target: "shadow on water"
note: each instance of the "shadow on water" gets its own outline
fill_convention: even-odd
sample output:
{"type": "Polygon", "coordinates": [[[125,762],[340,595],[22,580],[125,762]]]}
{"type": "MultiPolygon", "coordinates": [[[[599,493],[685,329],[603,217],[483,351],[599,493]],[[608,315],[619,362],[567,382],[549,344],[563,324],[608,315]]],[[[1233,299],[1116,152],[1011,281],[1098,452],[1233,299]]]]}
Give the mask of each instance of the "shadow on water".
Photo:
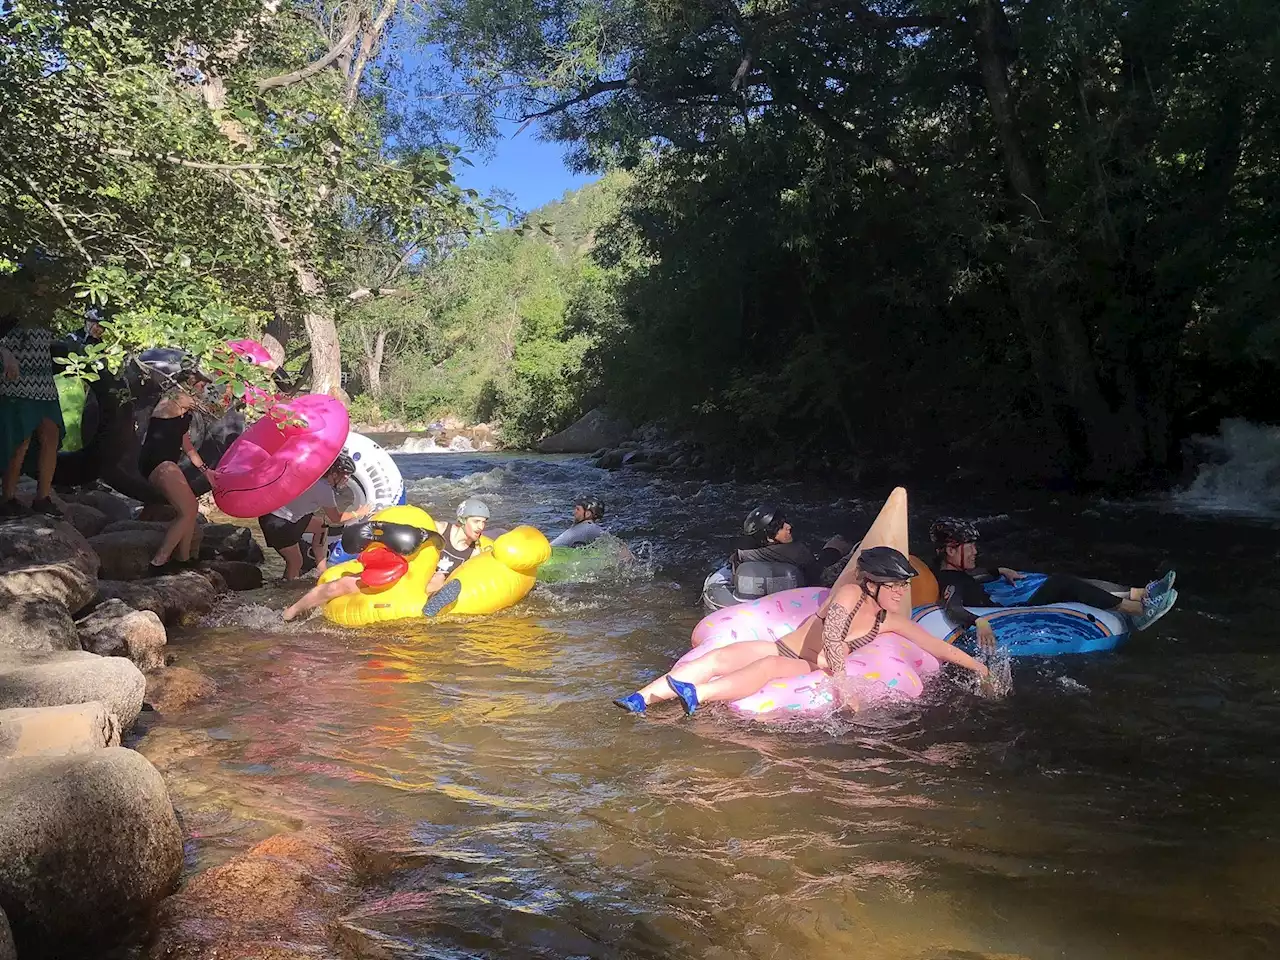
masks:
{"type": "MultiPolygon", "coordinates": [[[[775,727],[712,710],[689,721],[670,709],[635,719],[608,705],[683,653],[698,615],[696,588],[748,507],[766,488],[612,476],[570,459],[444,455],[400,457],[415,500],[442,517],[467,493],[487,498],[500,525],[529,522],[554,530],[581,489],[604,496],[617,535],[654,543],[654,575],[541,587],[513,613],[486,619],[404,623],[360,631],[338,630],[317,619],[285,627],[274,614],[293,594],[278,587],[238,598],[174,644],[180,660],[216,680],[218,696],[153,722],[138,746],[163,769],[189,832],[189,869],[211,866],[281,830],[327,830],[342,838],[361,864],[361,899],[341,922],[343,954],[374,957],[964,958],[1260,958],[1280,955],[1280,852],[1273,820],[1280,798],[1280,669],[1274,656],[1280,598],[1274,526],[1182,517],[1149,509],[1041,498],[964,505],[923,494],[913,502],[915,543],[935,510],[984,517],[990,551],[1004,561],[1142,581],[1168,563],[1178,566],[1181,608],[1112,656],[1018,663],[1011,697],[987,702],[945,677],[920,701],[850,718],[775,727]]],[[[783,489],[799,527],[815,535],[861,532],[879,494],[851,497],[783,489]]]]}

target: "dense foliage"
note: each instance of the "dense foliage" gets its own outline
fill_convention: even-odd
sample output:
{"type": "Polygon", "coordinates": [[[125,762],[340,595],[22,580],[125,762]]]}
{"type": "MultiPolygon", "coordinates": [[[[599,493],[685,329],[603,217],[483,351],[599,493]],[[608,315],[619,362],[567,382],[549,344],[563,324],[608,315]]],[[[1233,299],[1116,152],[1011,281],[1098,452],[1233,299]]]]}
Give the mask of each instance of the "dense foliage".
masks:
{"type": "Polygon", "coordinates": [[[1280,360],[1277,189],[1280,185],[1280,92],[1273,73],[1280,46],[1280,8],[1270,0],[831,0],[653,4],[599,0],[512,5],[490,0],[448,0],[437,29],[478,101],[542,122],[585,169],[620,164],[635,171],[635,185],[595,253],[615,274],[622,319],[599,358],[611,400],[640,416],[671,415],[749,452],[817,459],[876,451],[935,465],[1016,457],[1019,470],[1064,469],[1079,479],[1113,482],[1168,465],[1178,438],[1226,413],[1275,417],[1272,383],[1280,360]]]}

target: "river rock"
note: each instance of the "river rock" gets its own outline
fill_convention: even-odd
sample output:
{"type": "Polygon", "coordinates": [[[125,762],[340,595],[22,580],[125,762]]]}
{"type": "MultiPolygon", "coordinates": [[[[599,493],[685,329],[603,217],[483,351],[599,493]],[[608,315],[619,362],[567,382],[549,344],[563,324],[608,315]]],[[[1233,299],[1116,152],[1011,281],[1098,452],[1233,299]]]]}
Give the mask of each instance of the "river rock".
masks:
{"type": "Polygon", "coordinates": [[[154,522],[167,523],[175,519],[178,515],[178,510],[171,504],[167,502],[145,504],[137,515],[136,520],[140,522],[154,522]]]}
{"type": "Polygon", "coordinates": [[[113,747],[84,754],[52,758],[21,758],[0,762],[0,907],[7,913],[22,960],[102,953],[175,887],[182,864],[182,836],[162,777],[146,759],[132,750],[113,747]]]}
{"type": "Polygon", "coordinates": [[[0,524],[0,602],[7,598],[46,599],[58,602],[74,613],[90,602],[97,591],[98,558],[89,541],[67,522],[37,515],[0,524]]]}
{"type": "Polygon", "coordinates": [[[249,528],[233,524],[210,524],[202,528],[201,547],[199,557],[203,560],[226,560],[259,563],[264,560],[263,551],[254,538],[249,528]]]}
{"type": "Polygon", "coordinates": [[[0,760],[31,756],[61,755],[86,752],[120,744],[119,720],[100,701],[51,707],[0,709],[0,760]]]}
{"type": "Polygon", "coordinates": [[[134,609],[119,599],[110,599],[98,606],[91,614],[77,622],[76,626],[83,649],[101,656],[126,656],[143,670],[154,669],[163,665],[163,649],[168,641],[165,627],[158,614],[149,610],[142,611],[134,609]]]}
{"type": "Polygon", "coordinates": [[[118,599],[137,610],[148,610],[154,613],[166,624],[193,622],[208,613],[212,608],[218,596],[226,592],[226,583],[216,570],[198,569],[175,574],[133,581],[100,580],[99,595],[103,600],[118,599]]]}
{"type": "Polygon", "coordinates": [[[80,649],[79,639],[75,632],[75,623],[61,602],[37,597],[32,599],[0,598],[0,645],[19,650],[46,651],[67,651],[80,649]]]}
{"type": "Polygon", "coordinates": [[[74,502],[66,502],[62,509],[63,517],[79,532],[86,537],[97,535],[108,524],[109,518],[103,513],[90,505],[74,502]]]}
{"type": "Polygon", "coordinates": [[[226,560],[214,560],[202,562],[202,570],[212,570],[221,576],[225,582],[228,590],[237,591],[255,590],[263,586],[264,580],[261,569],[255,564],[246,562],[226,560]]]}
{"type": "Polygon", "coordinates": [[[11,931],[6,916],[2,910],[0,910],[0,960],[17,960],[16,948],[13,941],[11,931]]]}
{"type": "Polygon", "coordinates": [[[105,515],[109,521],[117,521],[128,520],[133,517],[136,507],[135,502],[105,490],[89,490],[70,495],[66,499],[70,502],[75,502],[91,506],[105,515]]]}
{"type": "Polygon", "coordinates": [[[191,878],[182,891],[162,902],[157,921],[157,934],[148,955],[155,960],[203,960],[226,957],[271,960],[296,957],[340,955],[331,937],[338,920],[356,897],[355,872],[349,859],[333,840],[315,835],[288,834],[270,837],[247,852],[191,878]]]}
{"type": "Polygon", "coordinates": [[[173,666],[147,673],[145,701],[161,714],[174,713],[197,701],[212,695],[217,689],[216,683],[208,677],[185,667],[173,666]]]}
{"type": "MultiPolygon", "coordinates": [[[[150,560],[163,542],[168,523],[129,520],[109,523],[102,532],[88,540],[101,562],[101,577],[111,580],[132,580],[146,577],[149,573],[150,560]]],[[[201,526],[197,525],[192,544],[192,554],[198,557],[201,544],[201,526]]]]}
{"type": "Polygon", "coordinates": [[[545,438],[537,444],[538,451],[546,453],[589,453],[603,447],[610,447],[619,443],[630,431],[630,426],[623,420],[611,414],[602,408],[597,408],[590,411],[576,422],[563,430],[545,438]]]}
{"type": "Polygon", "coordinates": [[[622,466],[626,451],[619,449],[615,449],[607,451],[597,459],[595,465],[601,469],[615,470],[622,466]]]}
{"type": "Polygon", "coordinates": [[[141,671],[131,662],[123,658],[103,657],[83,651],[55,652],[19,651],[0,647],[0,708],[57,706],[97,701],[103,703],[119,719],[122,730],[130,729],[141,709],[146,681],[141,671]]]}

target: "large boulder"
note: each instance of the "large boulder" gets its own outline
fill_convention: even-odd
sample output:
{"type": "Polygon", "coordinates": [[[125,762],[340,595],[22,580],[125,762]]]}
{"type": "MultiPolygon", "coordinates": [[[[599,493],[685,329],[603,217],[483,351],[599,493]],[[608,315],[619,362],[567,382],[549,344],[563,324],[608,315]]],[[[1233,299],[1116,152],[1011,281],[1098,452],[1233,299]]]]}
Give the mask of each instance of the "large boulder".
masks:
{"type": "Polygon", "coordinates": [[[61,602],[40,597],[28,598],[13,598],[0,596],[0,646],[23,650],[48,651],[80,650],[80,644],[73,619],[61,602]]]}
{"type": "Polygon", "coordinates": [[[66,499],[70,501],[85,504],[94,508],[106,515],[109,521],[129,520],[133,517],[135,509],[135,502],[104,490],[89,490],[70,495],[66,499]]]}
{"type": "Polygon", "coordinates": [[[244,591],[257,589],[263,586],[264,580],[262,570],[255,564],[241,561],[221,560],[203,561],[201,569],[214,571],[222,577],[226,584],[228,589],[234,591],[244,591]]]}
{"type": "Polygon", "coordinates": [[[110,599],[98,606],[91,614],[77,622],[76,626],[83,649],[99,655],[127,657],[144,671],[162,666],[164,661],[163,650],[167,642],[167,636],[163,622],[155,612],[135,610],[119,599],[110,599]]]}
{"type": "Polygon", "coordinates": [[[602,408],[596,408],[589,412],[571,426],[540,441],[537,446],[541,453],[590,453],[604,447],[614,446],[623,440],[630,432],[630,426],[625,421],[610,414],[602,408]]]}
{"type": "Polygon", "coordinates": [[[104,599],[119,599],[135,609],[153,611],[166,624],[191,623],[208,613],[212,608],[218,596],[226,592],[227,586],[221,575],[215,570],[200,569],[137,581],[100,581],[99,598],[104,599]]]}
{"type": "Polygon", "coordinates": [[[108,516],[96,508],[87,504],[72,502],[66,502],[62,509],[63,517],[79,532],[86,537],[94,536],[101,532],[110,521],[108,516]]]}
{"type": "MultiPolygon", "coordinates": [[[[148,576],[150,572],[150,561],[163,541],[168,527],[167,523],[128,520],[109,523],[102,532],[88,540],[101,562],[101,575],[104,580],[133,580],[148,576]]],[[[201,536],[201,526],[197,525],[192,544],[192,556],[199,556],[201,536]]]]}
{"type": "Polygon", "coordinates": [[[93,702],[50,707],[0,710],[0,760],[18,757],[59,755],[86,752],[120,744],[119,720],[103,703],[93,702]]]}
{"type": "Polygon", "coordinates": [[[15,651],[0,647],[0,708],[57,706],[101,701],[119,720],[123,731],[129,729],[140,714],[145,688],[145,677],[134,664],[124,658],[102,657],[84,651],[50,652],[15,651]]]}
{"type": "Polygon", "coordinates": [[[248,527],[232,524],[219,524],[205,525],[201,531],[202,537],[199,557],[203,560],[226,560],[259,563],[264,560],[264,554],[248,527]]]}
{"type": "Polygon", "coordinates": [[[91,601],[97,591],[98,558],[89,541],[70,524],[64,521],[38,515],[0,523],[0,602],[7,598],[48,599],[61,604],[74,613],[91,601]]]}
{"type": "Polygon", "coordinates": [[[21,758],[0,762],[0,908],[7,914],[22,960],[103,953],[176,886],[182,864],[182,836],[162,777],[146,759],[132,750],[115,747],[84,754],[52,758],[21,758]]]}

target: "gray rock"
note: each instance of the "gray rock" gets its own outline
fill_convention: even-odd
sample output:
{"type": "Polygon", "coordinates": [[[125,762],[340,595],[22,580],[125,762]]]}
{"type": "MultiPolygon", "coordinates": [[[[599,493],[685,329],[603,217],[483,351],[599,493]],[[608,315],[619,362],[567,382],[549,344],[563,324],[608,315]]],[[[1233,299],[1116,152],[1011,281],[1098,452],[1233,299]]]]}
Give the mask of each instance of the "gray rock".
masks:
{"type": "Polygon", "coordinates": [[[209,524],[202,529],[201,547],[199,557],[203,560],[226,560],[259,563],[264,559],[263,551],[254,538],[249,528],[233,524],[209,524]]]}
{"type": "Polygon", "coordinates": [[[226,583],[217,571],[201,569],[136,581],[100,581],[99,596],[103,599],[119,599],[137,610],[151,610],[166,624],[192,622],[210,611],[219,595],[226,592],[226,583]]]}
{"type": "Polygon", "coordinates": [[[538,451],[546,453],[589,453],[603,447],[614,446],[630,433],[630,425],[600,407],[589,412],[569,427],[538,442],[538,451]]]}
{"type": "Polygon", "coordinates": [[[75,502],[67,502],[63,508],[63,516],[76,530],[86,537],[90,537],[99,534],[109,522],[109,518],[99,510],[89,505],[75,502]]]}
{"type": "Polygon", "coordinates": [[[168,640],[163,622],[155,612],[135,610],[119,599],[110,599],[98,606],[91,614],[77,622],[76,626],[83,649],[101,656],[119,656],[128,658],[143,670],[156,669],[164,664],[163,650],[168,640]]]}
{"type": "Polygon", "coordinates": [[[22,960],[103,953],[125,934],[133,922],[148,914],[177,883],[182,863],[182,836],[162,777],[146,759],[132,750],[114,747],[85,754],[52,758],[23,758],[0,762],[0,905],[8,916],[22,960]]]}
{"type": "Polygon", "coordinates": [[[622,456],[622,466],[636,466],[649,461],[649,455],[643,450],[636,449],[629,451],[622,456]]]}
{"type": "Polygon", "coordinates": [[[132,519],[135,509],[135,502],[104,490],[92,490],[81,492],[68,497],[69,501],[85,504],[94,508],[106,515],[109,521],[126,520],[132,519]]]}
{"type": "Polygon", "coordinates": [[[145,688],[145,677],[134,664],[124,658],[102,657],[84,651],[58,652],[15,651],[0,647],[0,708],[57,706],[97,701],[103,703],[119,719],[122,731],[129,729],[140,714],[145,688]]]}
{"type": "Polygon", "coordinates": [[[596,466],[604,469],[613,470],[622,466],[625,451],[618,449],[608,451],[596,461],[596,466]]]}
{"type": "Polygon", "coordinates": [[[225,582],[229,590],[240,591],[257,589],[263,586],[264,580],[261,569],[255,564],[246,562],[227,560],[211,560],[202,563],[202,569],[212,570],[219,574],[225,582]]]}
{"type": "MultiPolygon", "coordinates": [[[[88,540],[101,562],[101,577],[111,580],[131,580],[143,578],[149,574],[150,560],[163,542],[168,524],[159,522],[135,521],[131,520],[109,523],[102,532],[88,540]]],[[[201,528],[198,524],[192,544],[192,555],[198,556],[201,543],[201,528]]]]}
{"type": "Polygon", "coordinates": [[[51,707],[0,710],[0,760],[19,757],[61,755],[86,752],[120,744],[119,720],[103,703],[93,702],[51,707]]]}
{"type": "Polygon", "coordinates": [[[43,598],[13,598],[0,596],[0,645],[20,650],[45,651],[68,651],[81,649],[73,618],[61,602],[43,598]]]}
{"type": "Polygon", "coordinates": [[[91,601],[97,590],[98,558],[89,541],[67,522],[35,515],[0,524],[0,598],[43,598],[58,602],[74,613],[91,601]]]}

